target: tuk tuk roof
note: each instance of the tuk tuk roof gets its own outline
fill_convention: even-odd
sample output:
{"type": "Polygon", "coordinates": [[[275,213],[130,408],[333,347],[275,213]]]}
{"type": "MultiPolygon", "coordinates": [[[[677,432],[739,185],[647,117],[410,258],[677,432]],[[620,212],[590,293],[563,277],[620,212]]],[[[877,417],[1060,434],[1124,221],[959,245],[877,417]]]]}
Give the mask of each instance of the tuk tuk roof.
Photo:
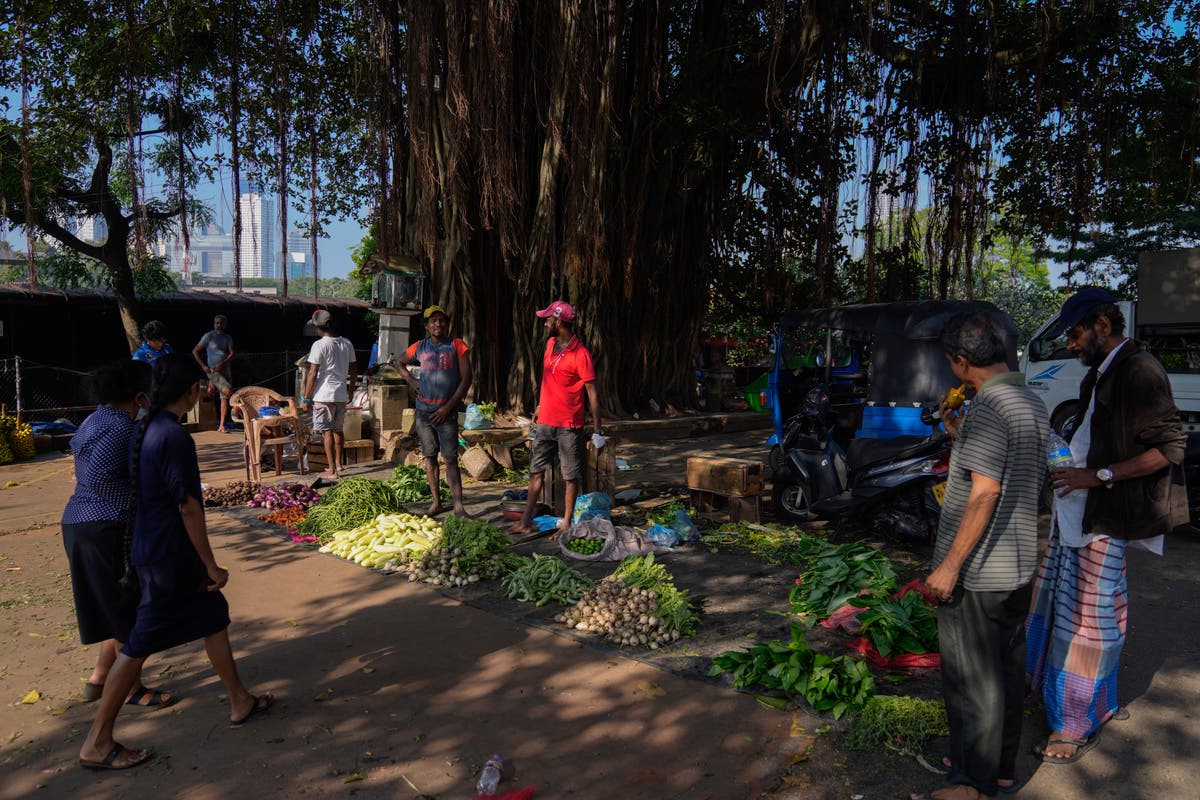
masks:
{"type": "Polygon", "coordinates": [[[783,315],[779,321],[780,328],[808,327],[895,336],[911,340],[938,340],[945,324],[953,315],[964,312],[983,311],[992,313],[1003,326],[1007,334],[1016,337],[1017,331],[1012,319],[989,301],[948,301],[922,300],[866,304],[853,304],[829,308],[792,311],[783,315]]]}
{"type": "Polygon", "coordinates": [[[780,319],[780,333],[795,328],[818,328],[858,333],[872,338],[867,399],[877,403],[917,404],[931,401],[958,382],[950,368],[940,342],[941,331],[951,316],[963,312],[982,311],[992,314],[1004,329],[1007,360],[1011,369],[1017,367],[1016,346],[1018,333],[1011,318],[991,303],[979,301],[904,301],[889,303],[847,305],[840,307],[789,312],[780,319]]]}

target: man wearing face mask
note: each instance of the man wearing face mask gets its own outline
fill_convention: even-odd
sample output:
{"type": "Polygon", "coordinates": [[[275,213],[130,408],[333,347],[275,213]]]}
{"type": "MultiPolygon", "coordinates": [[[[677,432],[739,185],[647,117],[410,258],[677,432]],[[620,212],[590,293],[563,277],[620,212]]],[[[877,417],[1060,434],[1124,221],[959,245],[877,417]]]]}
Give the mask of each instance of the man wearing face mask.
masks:
{"type": "Polygon", "coordinates": [[[585,424],[584,400],[585,394],[593,421],[592,445],[599,449],[604,446],[599,405],[595,384],[595,372],[590,352],[579,341],[575,333],[575,311],[571,305],[557,300],[536,314],[543,319],[548,337],[544,354],[540,400],[534,415],[536,430],[530,456],[531,480],[521,522],[510,531],[515,534],[530,533],[534,507],[543,485],[545,472],[557,457],[566,487],[563,516],[552,539],[569,526],[575,501],[579,494],[583,468],[585,424]]]}
{"type": "Polygon", "coordinates": [[[1186,440],[1165,369],[1143,344],[1125,337],[1125,321],[1112,293],[1087,287],[1068,299],[1050,336],[1066,334],[1069,349],[1091,369],[1081,385],[1081,396],[1069,441],[1074,465],[1051,470],[1051,482],[1056,494],[1050,544],[1038,574],[1033,605],[1027,624],[1027,668],[1034,690],[1042,692],[1051,734],[1034,752],[1047,764],[1072,763],[1097,744],[1101,726],[1116,715],[1125,716],[1118,705],[1116,679],[1127,623],[1126,547],[1139,547],[1162,555],[1164,534],[1187,519],[1186,500],[1177,486],[1173,492],[1171,474],[1182,461],[1186,440]]]}

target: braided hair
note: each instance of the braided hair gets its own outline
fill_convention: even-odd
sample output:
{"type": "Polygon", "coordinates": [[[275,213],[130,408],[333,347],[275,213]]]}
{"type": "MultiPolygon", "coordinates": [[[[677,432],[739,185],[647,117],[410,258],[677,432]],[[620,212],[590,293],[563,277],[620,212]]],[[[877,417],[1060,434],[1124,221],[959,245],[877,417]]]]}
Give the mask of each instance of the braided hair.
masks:
{"type": "Polygon", "coordinates": [[[136,584],[131,564],[131,549],[138,501],[141,452],[147,430],[154,418],[169,405],[182,397],[204,378],[203,373],[194,360],[169,353],[153,362],[153,378],[149,411],[138,424],[132,449],[130,479],[133,500],[127,520],[124,541],[124,561],[125,573],[119,581],[121,589],[132,592],[136,584]]]}

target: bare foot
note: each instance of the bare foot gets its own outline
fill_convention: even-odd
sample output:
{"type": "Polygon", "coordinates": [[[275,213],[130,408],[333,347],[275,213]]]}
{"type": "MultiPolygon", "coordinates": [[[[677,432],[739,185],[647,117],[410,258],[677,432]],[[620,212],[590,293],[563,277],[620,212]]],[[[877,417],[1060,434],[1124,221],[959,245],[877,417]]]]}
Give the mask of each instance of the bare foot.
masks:
{"type": "Polygon", "coordinates": [[[332,471],[327,470],[319,475],[320,479],[332,481],[337,480],[338,474],[332,471]]]}
{"type": "Polygon", "coordinates": [[[443,513],[444,509],[440,502],[435,502],[426,510],[426,515],[431,517],[443,513]]]}
{"type": "Polygon", "coordinates": [[[508,533],[515,535],[530,534],[534,532],[528,523],[521,523],[508,529],[508,533]]]}
{"type": "MultiPolygon", "coordinates": [[[[1015,779],[997,779],[997,785],[1002,789],[1006,789],[1012,786],[1016,783],[1015,779]]],[[[942,765],[948,769],[953,769],[952,763],[949,757],[947,756],[941,759],[942,765]]]]}
{"type": "Polygon", "coordinates": [[[466,511],[465,507],[460,505],[454,507],[453,512],[454,515],[460,518],[467,519],[474,519],[474,517],[466,511]]]}

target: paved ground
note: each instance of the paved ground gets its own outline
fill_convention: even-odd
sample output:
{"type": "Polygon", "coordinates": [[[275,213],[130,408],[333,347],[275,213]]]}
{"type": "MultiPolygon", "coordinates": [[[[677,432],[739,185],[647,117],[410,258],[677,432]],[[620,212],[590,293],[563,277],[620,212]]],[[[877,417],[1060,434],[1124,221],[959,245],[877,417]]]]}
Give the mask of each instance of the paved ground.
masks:
{"type": "MultiPolygon", "coordinates": [[[[73,761],[94,709],[75,698],[95,656],[78,643],[57,520],[72,484],[69,458],[46,456],[0,470],[0,671],[0,797],[277,797],[322,796],[467,798],[473,796],[473,776],[490,752],[502,752],[510,762],[507,787],[537,785],[539,798],[895,798],[937,781],[906,758],[840,751],[835,735],[817,734],[828,722],[801,712],[778,712],[716,683],[690,679],[457,600],[426,586],[408,584],[284,542],[228,514],[209,515],[219,558],[234,574],[227,592],[234,620],[231,635],[247,683],[281,698],[277,711],[239,730],[228,730],[220,689],[197,644],[153,657],[147,664],[148,681],[178,691],[184,700],[166,711],[131,710],[119,720],[118,734],[128,745],[153,747],[161,756],[153,765],[129,773],[97,775],[80,771],[73,761]],[[17,703],[31,689],[44,695],[34,704],[17,703]]],[[[1170,538],[1167,558],[1131,557],[1131,624],[1121,695],[1134,717],[1108,727],[1100,746],[1077,765],[1043,767],[1028,758],[1021,768],[1033,776],[1022,798],[1126,798],[1193,797],[1200,772],[1196,631],[1200,630],[1200,542],[1190,533],[1170,538]]],[[[618,454],[640,468],[621,474],[622,485],[678,479],[690,449],[733,455],[760,453],[761,434],[751,433],[629,445],[618,454]]],[[[220,483],[240,476],[240,440],[201,433],[206,482],[220,483]]],[[[472,511],[488,511],[497,492],[495,486],[475,486],[467,492],[472,511]]],[[[1038,711],[1031,710],[1027,730],[1030,740],[1041,732],[1038,711]]]]}

